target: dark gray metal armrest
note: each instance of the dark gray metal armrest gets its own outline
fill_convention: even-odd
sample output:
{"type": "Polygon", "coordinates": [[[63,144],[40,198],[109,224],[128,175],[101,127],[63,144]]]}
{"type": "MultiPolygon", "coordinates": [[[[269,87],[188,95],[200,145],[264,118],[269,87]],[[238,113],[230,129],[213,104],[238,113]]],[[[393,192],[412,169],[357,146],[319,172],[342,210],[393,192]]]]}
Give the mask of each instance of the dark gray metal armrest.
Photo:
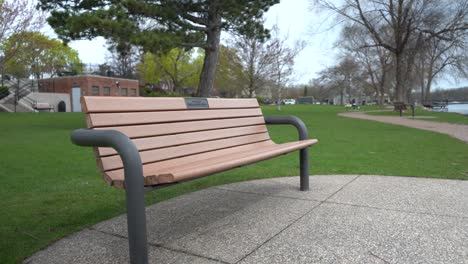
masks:
{"type": "Polygon", "coordinates": [[[96,147],[109,147],[113,148],[118,152],[122,159],[125,168],[129,167],[133,169],[132,172],[137,172],[138,168],[142,171],[141,164],[142,164],[138,150],[131,140],[127,136],[120,132],[115,130],[101,130],[83,129],[79,129],[72,132],[71,137],[72,142],[77,145],[83,146],[96,147]]]}
{"type": "MultiPolygon", "coordinates": [[[[299,135],[299,140],[304,140],[308,139],[308,132],[306,127],[303,121],[298,118],[294,116],[269,116],[265,117],[265,124],[289,124],[294,126],[297,128],[299,135]]],[[[305,191],[309,190],[309,167],[308,152],[308,148],[304,148],[300,150],[300,190],[305,191]]]]}
{"type": "Polygon", "coordinates": [[[141,159],[138,150],[134,144],[127,136],[120,132],[115,130],[103,130],[79,129],[72,132],[71,139],[74,144],[82,146],[97,147],[110,147],[115,149],[122,159],[124,166],[127,212],[130,256],[131,263],[148,263],[147,252],[146,221],[144,199],[144,179],[141,159]]]}
{"type": "Polygon", "coordinates": [[[265,119],[266,124],[290,124],[296,127],[298,131],[299,135],[299,140],[303,140],[308,139],[308,133],[307,128],[302,120],[295,116],[266,116],[265,119]]]}

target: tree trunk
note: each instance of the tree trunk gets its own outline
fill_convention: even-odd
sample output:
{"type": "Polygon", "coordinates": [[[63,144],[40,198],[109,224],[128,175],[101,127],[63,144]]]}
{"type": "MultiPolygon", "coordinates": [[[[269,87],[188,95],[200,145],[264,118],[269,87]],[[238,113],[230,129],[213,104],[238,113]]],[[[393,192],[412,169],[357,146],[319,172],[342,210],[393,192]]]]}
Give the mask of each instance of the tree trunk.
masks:
{"type": "MultiPolygon", "coordinates": [[[[218,60],[220,40],[221,30],[219,26],[214,26],[207,34],[207,48],[205,48],[205,54],[204,61],[200,77],[200,81],[198,90],[197,95],[199,97],[209,97],[212,88],[214,83],[216,72],[216,68],[218,60]]],[[[221,23],[221,17],[217,16],[219,17],[214,18],[214,23],[219,24],[221,23]]]]}
{"type": "Polygon", "coordinates": [[[4,86],[5,70],[4,72],[3,62],[0,62],[1,64],[0,69],[1,79],[1,83],[0,85],[3,86],[4,86]]]}
{"type": "Polygon", "coordinates": [[[249,98],[252,98],[253,96],[255,84],[254,83],[253,76],[251,79],[250,77],[249,85],[249,89],[248,87],[249,93],[249,98]]]}
{"type": "Polygon", "coordinates": [[[384,93],[381,92],[379,96],[379,105],[382,110],[384,107],[384,93]]]}
{"type": "MultiPolygon", "coordinates": [[[[431,76],[429,76],[426,84],[425,91],[425,99],[428,101],[432,100],[431,99],[430,92],[433,79],[433,77],[431,76]]],[[[431,74],[432,76],[432,72],[431,70],[431,74]]]]}
{"type": "Polygon", "coordinates": [[[405,91],[402,78],[403,76],[402,67],[403,69],[402,58],[402,53],[397,52],[395,55],[396,62],[395,66],[396,76],[395,93],[394,100],[398,102],[405,102],[405,91]]]}
{"type": "Polygon", "coordinates": [[[430,92],[432,84],[432,83],[434,76],[433,71],[433,67],[429,67],[428,70],[427,76],[427,80],[426,85],[424,89],[425,89],[425,98],[428,102],[430,99],[430,92]]]}
{"type": "Polygon", "coordinates": [[[255,42],[252,42],[252,55],[250,55],[249,60],[248,72],[249,80],[249,88],[248,86],[249,92],[249,98],[252,98],[256,87],[256,83],[255,68],[254,70],[255,65],[256,47],[255,42]]]}
{"type": "Polygon", "coordinates": [[[385,64],[381,62],[382,72],[380,79],[379,88],[378,87],[380,95],[379,102],[380,108],[383,109],[384,107],[384,100],[386,83],[387,71],[386,73],[387,67],[386,69],[385,64]]]}
{"type": "Polygon", "coordinates": [[[344,105],[344,92],[342,89],[340,92],[340,105],[344,105]]]}
{"type": "Polygon", "coordinates": [[[425,94],[424,89],[425,91],[424,78],[424,72],[425,71],[421,70],[420,75],[420,80],[421,96],[421,104],[424,104],[426,101],[425,94]]]}

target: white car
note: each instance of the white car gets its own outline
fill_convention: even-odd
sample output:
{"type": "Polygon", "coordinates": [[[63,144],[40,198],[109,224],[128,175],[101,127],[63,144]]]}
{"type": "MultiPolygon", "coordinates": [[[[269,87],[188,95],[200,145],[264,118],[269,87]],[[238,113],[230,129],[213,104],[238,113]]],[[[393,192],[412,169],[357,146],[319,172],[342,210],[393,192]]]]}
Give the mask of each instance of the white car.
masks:
{"type": "Polygon", "coordinates": [[[284,105],[291,105],[296,104],[296,100],[294,99],[283,99],[282,102],[284,105]]]}

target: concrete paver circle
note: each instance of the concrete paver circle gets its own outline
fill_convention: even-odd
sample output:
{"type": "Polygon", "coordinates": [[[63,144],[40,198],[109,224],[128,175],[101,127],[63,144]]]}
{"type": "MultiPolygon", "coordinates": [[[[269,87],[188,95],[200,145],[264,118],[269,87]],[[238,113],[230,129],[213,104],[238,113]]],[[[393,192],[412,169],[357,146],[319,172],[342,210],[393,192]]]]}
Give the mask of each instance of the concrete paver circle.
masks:
{"type": "MultiPolygon", "coordinates": [[[[151,263],[468,263],[468,181],[368,175],[329,175],[311,177],[311,190],[307,192],[298,191],[299,177],[274,178],[225,185],[199,191],[172,199],[147,207],[149,258],[151,263]]],[[[128,259],[126,216],[122,215],[96,225],[61,240],[28,258],[25,263],[127,263],[128,259]]]]}

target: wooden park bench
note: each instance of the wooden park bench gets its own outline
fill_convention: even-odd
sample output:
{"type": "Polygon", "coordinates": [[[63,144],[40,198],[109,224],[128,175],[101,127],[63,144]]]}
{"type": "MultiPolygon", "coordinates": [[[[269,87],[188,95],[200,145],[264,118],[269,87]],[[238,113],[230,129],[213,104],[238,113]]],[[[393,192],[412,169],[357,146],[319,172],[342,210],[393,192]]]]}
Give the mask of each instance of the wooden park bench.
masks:
{"type": "Polygon", "coordinates": [[[48,110],[50,112],[54,110],[54,106],[53,106],[48,103],[45,103],[35,102],[32,104],[32,108],[39,111],[42,110],[48,110]]]}
{"type": "Polygon", "coordinates": [[[300,150],[300,189],[304,191],[309,189],[308,147],[316,143],[316,139],[308,139],[306,127],[302,121],[292,116],[274,116],[264,117],[256,99],[183,98],[93,97],[81,98],[82,108],[85,113],[88,129],[75,130],[71,136],[73,142],[78,145],[94,147],[98,166],[106,182],[112,186],[126,189],[126,196],[130,259],[132,263],[147,263],[146,221],[144,202],[144,192],[253,163],[298,150],[300,150]],[[269,136],[266,124],[290,124],[296,127],[299,133],[299,141],[280,144],[274,143],[269,136]]]}
{"type": "Polygon", "coordinates": [[[400,116],[402,116],[402,112],[407,110],[407,105],[403,102],[395,102],[393,103],[394,107],[394,111],[399,112],[400,114],[400,116]]]}

